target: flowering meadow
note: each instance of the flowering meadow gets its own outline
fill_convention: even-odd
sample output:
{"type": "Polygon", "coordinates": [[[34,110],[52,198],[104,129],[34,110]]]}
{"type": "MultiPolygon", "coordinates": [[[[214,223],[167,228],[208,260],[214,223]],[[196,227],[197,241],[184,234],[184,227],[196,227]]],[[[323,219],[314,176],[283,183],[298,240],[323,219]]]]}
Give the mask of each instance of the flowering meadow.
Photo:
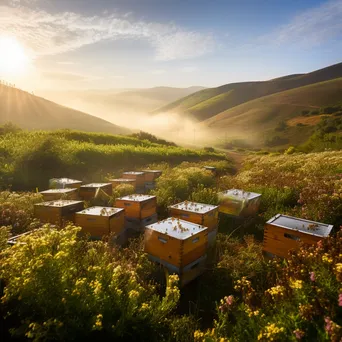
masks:
{"type": "MultiPolygon", "coordinates": [[[[79,236],[79,228],[70,225],[58,230],[50,226],[42,226],[33,219],[33,204],[42,200],[37,193],[16,193],[7,191],[0,193],[0,252],[1,325],[5,340],[62,341],[84,340],[213,342],[242,341],[325,341],[341,342],[342,337],[342,234],[339,228],[342,224],[342,152],[320,152],[322,153],[257,156],[247,156],[241,169],[236,173],[229,161],[220,160],[185,162],[172,166],[167,163],[146,165],[164,171],[152,193],[157,195],[159,218],[167,216],[167,206],[185,199],[214,204],[218,201],[217,192],[232,187],[262,193],[262,202],[258,216],[245,220],[229,219],[221,215],[215,250],[211,251],[206,273],[180,290],[177,276],[172,275],[166,280],[161,268],[148,260],[143,251],[142,238],[133,239],[125,248],[116,247],[106,240],[93,242],[79,236]],[[335,234],[311,247],[303,246],[286,260],[267,260],[262,253],[262,236],[264,223],[278,212],[336,225],[335,234]],[[6,243],[8,236],[39,228],[24,238],[21,243],[10,247],[6,243]],[[218,177],[203,169],[204,164],[218,167],[218,177]]],[[[110,206],[118,196],[132,192],[132,187],[124,185],[117,188],[112,197],[97,198],[110,206]]],[[[105,172],[103,178],[117,175],[105,172]]]]}

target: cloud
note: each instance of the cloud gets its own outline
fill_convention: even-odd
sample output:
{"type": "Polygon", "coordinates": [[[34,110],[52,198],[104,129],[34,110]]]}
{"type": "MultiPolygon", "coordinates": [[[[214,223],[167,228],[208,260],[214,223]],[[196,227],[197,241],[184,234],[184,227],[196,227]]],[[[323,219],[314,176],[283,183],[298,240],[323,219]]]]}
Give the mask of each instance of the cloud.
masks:
{"type": "Polygon", "coordinates": [[[57,61],[57,64],[62,65],[74,65],[75,63],[71,61],[57,61]]]}
{"type": "Polygon", "coordinates": [[[308,10],[294,17],[291,22],[279,28],[272,36],[265,37],[263,38],[272,39],[278,44],[291,43],[298,43],[305,46],[314,46],[319,45],[329,40],[335,39],[337,37],[341,37],[342,31],[342,0],[330,0],[317,7],[308,10]]]}
{"type": "Polygon", "coordinates": [[[198,70],[198,68],[193,66],[187,66],[180,69],[182,70],[180,71],[188,73],[193,72],[198,70]]]}
{"type": "Polygon", "coordinates": [[[69,73],[51,72],[42,72],[42,76],[45,78],[46,78],[54,80],[69,81],[84,81],[88,80],[88,77],[84,76],[84,75],[69,73]]]}
{"type": "Polygon", "coordinates": [[[107,40],[111,41],[121,39],[135,39],[147,41],[155,50],[155,59],[162,61],[166,61],[178,59],[185,59],[198,57],[212,51],[215,47],[215,42],[211,34],[192,31],[173,24],[162,24],[154,22],[138,21],[133,19],[131,15],[120,16],[115,13],[108,13],[101,16],[86,16],[72,12],[50,13],[44,10],[34,9],[27,6],[0,6],[0,33],[13,34],[31,50],[35,56],[54,55],[76,50],[84,46],[107,40]]]}

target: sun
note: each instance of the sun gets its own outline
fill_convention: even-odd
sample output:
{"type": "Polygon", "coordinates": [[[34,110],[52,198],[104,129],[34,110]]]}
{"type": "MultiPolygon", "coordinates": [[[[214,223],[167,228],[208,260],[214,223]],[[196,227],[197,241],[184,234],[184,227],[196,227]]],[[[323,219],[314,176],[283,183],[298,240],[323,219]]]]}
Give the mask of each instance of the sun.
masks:
{"type": "Polygon", "coordinates": [[[29,63],[29,59],[22,45],[18,42],[16,38],[12,37],[4,36],[0,36],[0,77],[7,76],[16,75],[24,73],[27,68],[29,63]]]}

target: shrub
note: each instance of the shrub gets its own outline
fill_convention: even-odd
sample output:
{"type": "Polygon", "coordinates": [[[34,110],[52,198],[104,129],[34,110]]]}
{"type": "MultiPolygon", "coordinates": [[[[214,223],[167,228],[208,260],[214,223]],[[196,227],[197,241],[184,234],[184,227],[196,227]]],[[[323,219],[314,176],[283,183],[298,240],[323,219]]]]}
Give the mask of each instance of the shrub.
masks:
{"type": "Polygon", "coordinates": [[[157,296],[153,286],[146,279],[146,273],[149,263],[141,252],[136,258],[123,251],[112,251],[102,242],[91,243],[76,238],[80,228],[70,227],[57,231],[48,226],[22,239],[23,244],[18,244],[1,252],[0,276],[6,283],[1,303],[11,319],[4,322],[11,325],[11,331],[16,337],[37,340],[61,340],[65,341],[80,340],[111,340],[160,341],[164,335],[169,335],[168,322],[167,318],[176,306],[179,299],[176,276],[170,276],[165,295],[161,297],[157,296]]]}
{"type": "Polygon", "coordinates": [[[295,153],[296,151],[295,147],[291,146],[285,151],[285,154],[289,155],[295,153]]]}

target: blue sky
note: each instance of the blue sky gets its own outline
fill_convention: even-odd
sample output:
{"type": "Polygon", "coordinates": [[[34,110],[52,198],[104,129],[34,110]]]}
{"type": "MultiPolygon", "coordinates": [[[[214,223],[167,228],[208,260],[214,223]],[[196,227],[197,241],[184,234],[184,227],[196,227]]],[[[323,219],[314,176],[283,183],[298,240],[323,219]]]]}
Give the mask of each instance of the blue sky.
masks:
{"type": "Polygon", "coordinates": [[[186,87],[191,85],[216,86],[233,82],[268,79],[288,74],[307,72],[342,61],[342,0],[319,1],[297,0],[224,0],[198,1],[192,0],[52,0],[0,0],[0,35],[14,35],[32,59],[30,70],[26,75],[16,75],[16,82],[26,87],[60,89],[101,89],[164,86],[186,87]]]}

